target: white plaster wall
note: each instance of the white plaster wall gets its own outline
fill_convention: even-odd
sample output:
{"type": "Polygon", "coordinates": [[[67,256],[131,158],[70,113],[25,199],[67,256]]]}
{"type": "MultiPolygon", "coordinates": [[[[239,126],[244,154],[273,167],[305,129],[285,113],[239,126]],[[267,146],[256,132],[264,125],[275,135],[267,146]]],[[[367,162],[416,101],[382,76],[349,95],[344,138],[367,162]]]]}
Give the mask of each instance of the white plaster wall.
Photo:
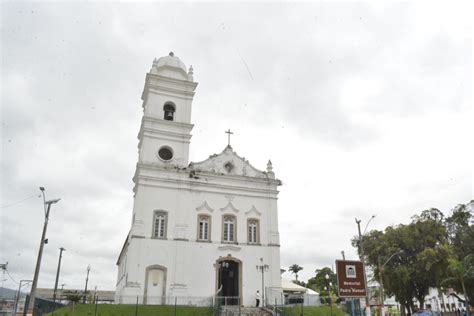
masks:
{"type": "Polygon", "coordinates": [[[265,273],[265,287],[281,287],[279,269],[280,265],[278,247],[242,246],[239,251],[229,250],[219,250],[219,245],[201,242],[192,242],[169,240],[158,240],[133,238],[128,256],[134,258],[128,262],[128,283],[137,283],[139,287],[125,287],[122,293],[124,301],[129,299],[134,302],[137,296],[144,296],[145,287],[146,267],[157,264],[167,267],[166,296],[207,297],[215,294],[217,283],[217,276],[214,265],[219,258],[229,255],[242,261],[242,297],[244,305],[254,305],[254,296],[256,291],[261,289],[261,273],[256,269],[256,265],[260,264],[259,258],[263,258],[264,262],[271,267],[278,267],[278,269],[271,269],[265,273]],[[185,286],[176,291],[173,287],[177,284],[185,286]]]}
{"type": "Polygon", "coordinates": [[[163,106],[168,102],[172,102],[175,106],[174,121],[176,122],[191,123],[191,107],[192,97],[185,97],[177,95],[169,94],[158,94],[152,91],[148,92],[146,101],[144,105],[145,110],[144,114],[147,116],[162,119],[164,114],[163,110],[163,106]]]}
{"type": "MultiPolygon", "coordinates": [[[[256,269],[261,257],[271,268],[265,273],[265,287],[280,288],[280,248],[269,244],[279,244],[279,239],[272,239],[272,234],[278,234],[276,189],[272,194],[256,196],[246,195],[235,189],[231,190],[225,186],[232,184],[231,180],[212,181],[210,178],[206,184],[193,182],[184,171],[162,170],[158,181],[152,181],[146,185],[139,183],[134,205],[135,223],[132,227],[131,235],[143,238],[132,238],[127,254],[127,261],[128,282],[133,285],[139,283],[140,287],[124,288],[123,296],[144,296],[145,271],[147,266],[158,264],[168,268],[167,276],[166,295],[193,296],[212,296],[216,290],[216,274],[214,265],[219,258],[229,255],[242,261],[242,296],[244,305],[252,305],[257,288],[261,291],[261,275],[256,269]],[[237,244],[221,243],[222,225],[222,217],[225,213],[235,215],[237,219],[237,244]],[[153,212],[158,209],[168,211],[167,240],[152,239],[153,221],[153,212]],[[199,214],[211,215],[211,242],[197,242],[197,219],[199,214]],[[260,245],[247,245],[247,218],[258,218],[260,222],[260,245]],[[228,208],[222,211],[228,205],[230,200],[237,212],[228,208]],[[219,249],[229,245],[237,247],[237,249],[219,249]],[[198,208],[203,205],[204,200],[212,210],[207,207],[198,208]],[[188,241],[174,240],[175,238],[185,239],[188,241]],[[175,284],[184,285],[179,287],[175,288],[175,284]],[[211,183],[217,186],[210,188],[211,183]],[[205,188],[210,192],[202,192],[205,188]],[[257,211],[250,211],[253,207],[257,211]]],[[[252,183],[257,187],[264,187],[263,183],[252,183]]]]}

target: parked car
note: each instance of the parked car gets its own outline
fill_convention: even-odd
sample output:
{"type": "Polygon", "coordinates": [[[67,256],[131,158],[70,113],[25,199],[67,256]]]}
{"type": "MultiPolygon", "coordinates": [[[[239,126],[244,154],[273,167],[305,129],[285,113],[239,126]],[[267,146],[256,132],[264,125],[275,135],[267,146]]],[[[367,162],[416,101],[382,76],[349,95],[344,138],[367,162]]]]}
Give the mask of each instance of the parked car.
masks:
{"type": "Polygon", "coordinates": [[[415,316],[440,316],[442,315],[438,312],[430,310],[420,310],[418,311],[413,313],[412,315],[415,316]]]}

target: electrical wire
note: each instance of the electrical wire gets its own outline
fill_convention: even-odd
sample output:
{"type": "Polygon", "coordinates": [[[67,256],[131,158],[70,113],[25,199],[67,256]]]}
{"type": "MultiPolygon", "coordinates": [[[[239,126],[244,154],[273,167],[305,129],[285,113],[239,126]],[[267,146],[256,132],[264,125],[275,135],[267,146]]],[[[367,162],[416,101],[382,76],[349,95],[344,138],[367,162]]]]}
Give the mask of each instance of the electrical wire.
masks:
{"type": "Polygon", "coordinates": [[[6,271],[7,274],[14,283],[18,284],[20,283],[15,280],[14,279],[10,274],[7,269],[3,270],[6,271]]]}
{"type": "MultiPolygon", "coordinates": [[[[15,202],[11,204],[6,205],[2,205],[1,208],[6,208],[19,204],[36,196],[37,196],[37,194],[33,194],[35,195],[30,196],[19,201],[15,202]]],[[[41,197],[41,195],[38,195],[38,197],[41,197]]]]}

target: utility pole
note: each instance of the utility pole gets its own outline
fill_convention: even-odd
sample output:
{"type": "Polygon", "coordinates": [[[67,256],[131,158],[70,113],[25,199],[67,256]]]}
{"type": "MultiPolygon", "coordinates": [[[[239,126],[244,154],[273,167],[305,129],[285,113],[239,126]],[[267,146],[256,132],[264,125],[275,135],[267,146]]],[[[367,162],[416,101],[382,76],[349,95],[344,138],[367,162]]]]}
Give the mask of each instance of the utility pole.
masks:
{"type": "Polygon", "coordinates": [[[1,283],[2,282],[1,286],[3,289],[4,285],[4,281],[6,280],[5,278],[5,274],[8,264],[8,262],[7,262],[3,264],[0,264],[0,267],[3,271],[2,279],[1,283]]]}
{"type": "Polygon", "coordinates": [[[18,310],[18,305],[20,297],[21,290],[22,286],[26,285],[27,284],[33,282],[30,280],[20,280],[18,291],[18,292],[15,299],[15,304],[13,309],[12,316],[15,316],[16,314],[17,308],[18,310]],[[22,285],[22,283],[26,283],[24,284],[22,285]]]}
{"type": "Polygon", "coordinates": [[[62,256],[62,252],[66,250],[65,248],[61,247],[60,248],[60,253],[58,263],[57,272],[56,277],[54,290],[53,295],[53,301],[56,302],[56,296],[58,284],[58,282],[60,271],[61,262],[62,256]]]}
{"type": "Polygon", "coordinates": [[[33,313],[36,294],[36,292],[41,263],[44,245],[47,241],[45,237],[46,237],[46,233],[48,224],[51,205],[56,203],[60,201],[60,199],[56,199],[48,201],[45,200],[44,187],[40,187],[43,197],[43,203],[45,215],[43,230],[39,248],[35,271],[29,299],[28,310],[31,310],[33,313]]]}
{"type": "Polygon", "coordinates": [[[84,304],[86,303],[87,291],[87,287],[88,283],[89,273],[91,269],[91,267],[89,264],[87,267],[87,271],[86,280],[84,294],[83,302],[84,304]]]}
{"type": "Polygon", "coordinates": [[[364,279],[366,290],[366,298],[365,296],[366,304],[366,316],[371,316],[370,302],[369,295],[365,265],[365,257],[364,253],[362,236],[360,226],[361,220],[355,219],[358,227],[359,241],[359,248],[360,254],[364,275],[364,279]]]}

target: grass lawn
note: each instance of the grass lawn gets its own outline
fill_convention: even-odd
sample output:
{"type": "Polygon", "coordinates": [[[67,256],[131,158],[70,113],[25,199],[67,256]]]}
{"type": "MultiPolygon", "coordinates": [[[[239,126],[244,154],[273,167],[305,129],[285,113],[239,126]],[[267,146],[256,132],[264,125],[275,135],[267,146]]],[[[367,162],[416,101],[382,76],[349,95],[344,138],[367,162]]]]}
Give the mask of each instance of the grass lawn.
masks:
{"type": "Polygon", "coordinates": [[[79,304],[74,306],[74,311],[71,305],[64,307],[46,315],[48,316],[73,316],[152,316],[213,316],[213,311],[211,307],[176,306],[176,315],[175,313],[175,307],[168,305],[139,305],[137,310],[136,305],[116,304],[97,304],[97,314],[95,308],[96,306],[92,304],[79,304]]]}
{"type": "MultiPolygon", "coordinates": [[[[304,316],[331,316],[331,310],[329,306],[304,306],[303,311],[304,316]]],[[[300,316],[302,311],[300,304],[299,306],[287,307],[283,308],[285,315],[290,316],[300,316]]],[[[342,311],[337,307],[333,306],[332,311],[332,316],[347,316],[349,315],[342,311]]]]}

